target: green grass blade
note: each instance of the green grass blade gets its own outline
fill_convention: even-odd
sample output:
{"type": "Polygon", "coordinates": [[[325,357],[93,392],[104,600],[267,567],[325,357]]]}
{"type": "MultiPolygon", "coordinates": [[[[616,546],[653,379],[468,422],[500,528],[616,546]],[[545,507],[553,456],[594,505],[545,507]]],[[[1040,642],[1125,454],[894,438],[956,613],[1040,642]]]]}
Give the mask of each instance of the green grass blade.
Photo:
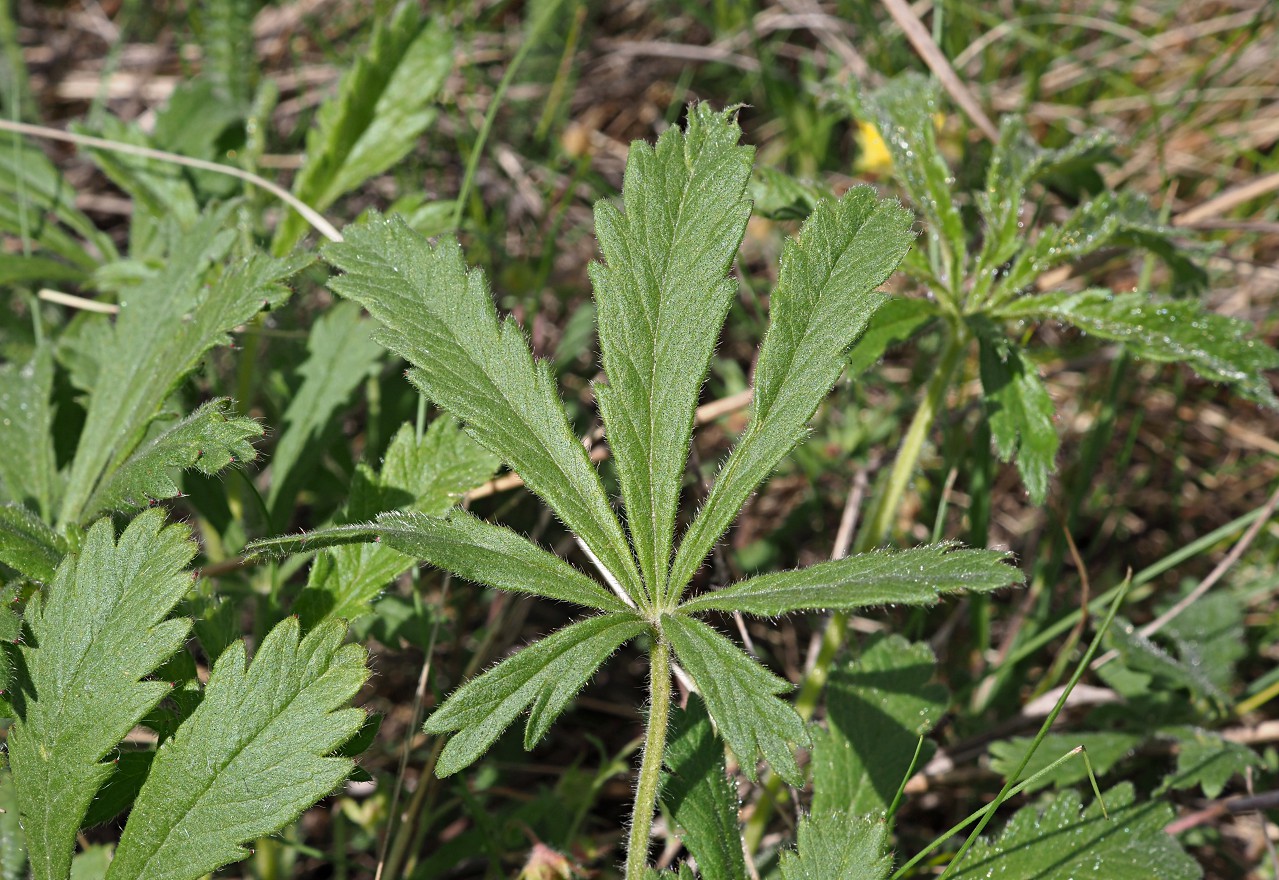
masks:
{"type": "Polygon", "coordinates": [[[653,146],[634,141],[628,157],[623,194],[625,213],[605,200],[595,204],[596,231],[606,263],[591,265],[606,385],[596,385],[596,395],[619,477],[631,537],[642,574],[652,593],[660,594],[669,564],[675,521],[697,399],[737,284],[726,276],[742,239],[751,208],[744,192],[751,173],[753,149],[736,145],[741,133],[733,118],[735,111],[713,112],[702,104],[691,107],[687,132],[671,128],[653,146]]]}

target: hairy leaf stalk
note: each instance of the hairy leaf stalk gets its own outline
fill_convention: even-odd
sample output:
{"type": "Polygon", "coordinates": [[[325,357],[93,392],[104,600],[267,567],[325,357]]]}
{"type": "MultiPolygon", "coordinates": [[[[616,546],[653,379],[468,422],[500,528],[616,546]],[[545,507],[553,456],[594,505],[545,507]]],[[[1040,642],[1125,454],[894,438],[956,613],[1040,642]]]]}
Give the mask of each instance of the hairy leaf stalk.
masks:
{"type": "Polygon", "coordinates": [[[633,807],[626,862],[626,880],[641,880],[647,867],[648,846],[660,783],[660,776],[664,757],[671,702],[670,661],[669,646],[664,636],[660,633],[651,653],[650,703],[644,748],[633,807]]]}

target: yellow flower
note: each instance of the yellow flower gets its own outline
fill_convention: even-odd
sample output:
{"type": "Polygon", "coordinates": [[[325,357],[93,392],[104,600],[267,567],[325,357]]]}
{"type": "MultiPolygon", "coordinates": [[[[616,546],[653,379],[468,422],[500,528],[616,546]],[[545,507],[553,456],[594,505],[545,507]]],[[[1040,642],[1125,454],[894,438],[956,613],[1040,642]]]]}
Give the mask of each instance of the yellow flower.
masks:
{"type": "MultiPolygon", "coordinates": [[[[875,175],[890,172],[893,166],[892,156],[876,126],[868,121],[858,120],[855,138],[858,148],[858,156],[853,168],[857,173],[875,175]]],[[[935,129],[940,131],[944,123],[944,116],[939,113],[933,116],[935,129]]]]}

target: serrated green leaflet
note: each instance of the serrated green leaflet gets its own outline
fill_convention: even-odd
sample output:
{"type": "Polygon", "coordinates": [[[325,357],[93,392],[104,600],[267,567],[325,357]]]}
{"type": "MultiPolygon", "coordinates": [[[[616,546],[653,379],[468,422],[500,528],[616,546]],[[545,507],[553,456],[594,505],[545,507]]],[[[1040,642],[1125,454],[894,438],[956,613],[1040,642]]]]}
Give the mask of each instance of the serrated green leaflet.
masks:
{"type": "Polygon", "coordinates": [[[225,228],[230,206],[207,214],[188,235],[172,230],[172,249],[162,271],[123,298],[120,313],[102,357],[58,519],[63,527],[83,520],[91,497],[137,448],[165,400],[210,348],[230,342],[228,332],[268,305],[281,303],[290,293],[281,283],[308,260],[276,261],[257,256],[221,273],[210,286],[203,283],[209,263],[225,256],[235,234],[225,228]]]}
{"type": "Polygon", "coordinates": [[[107,512],[130,512],[147,505],[150,501],[167,499],[181,494],[170,473],[174,470],[196,470],[205,474],[214,474],[234,463],[252,461],[257,454],[251,440],[261,437],[265,430],[254,420],[229,414],[229,400],[214,400],[203,405],[186,418],[168,428],[140,447],[102,482],[86,502],[84,516],[88,518],[107,512]]]}
{"type": "Polygon", "coordinates": [[[325,247],[326,258],[345,273],[329,283],[335,291],[362,304],[385,327],[374,337],[414,365],[409,377],[434,401],[463,421],[479,441],[502,457],[564,521],[635,600],[644,594],[630,547],[586,451],[570,428],[547,364],[535,363],[523,334],[513,319],[500,321],[481,271],[467,271],[457,241],[447,238],[434,247],[399,220],[373,217],[368,223],[347,228],[345,243],[325,247]]]}
{"type": "Polygon", "coordinates": [[[0,505],[0,561],[25,577],[40,583],[51,583],[54,578],[54,573],[65,552],[65,541],[28,508],[16,505],[0,505]]]}
{"type": "Polygon", "coordinates": [[[358,305],[342,301],[330,309],[313,324],[307,342],[308,356],[299,369],[301,381],[284,414],[280,440],[270,458],[272,482],[266,503],[277,526],[283,528],[300,484],[322,450],[322,441],[333,422],[333,417],[377,363],[384,350],[372,340],[372,322],[360,319],[358,305]]]}
{"type": "Polygon", "coordinates": [[[787,241],[782,258],[779,283],[770,301],[771,322],[762,345],[755,378],[755,394],[750,425],[716,477],[711,493],[681,542],[672,566],[668,594],[676,600],[721,535],[726,531],[749,496],[803,436],[809,420],[844,368],[846,354],[882,301],[875,289],[895,270],[913,240],[910,213],[894,202],[878,200],[870,188],[860,187],[849,191],[837,202],[820,204],[803,226],[797,239],[787,241]]]}
{"type": "Polygon", "coordinates": [[[932,545],[900,551],[875,551],[794,570],[766,574],[690,599],[679,607],[681,614],[715,610],[737,611],[764,616],[774,616],[798,610],[847,609],[879,605],[931,605],[946,593],[960,591],[986,592],[1022,583],[1023,573],[1007,563],[1008,555],[999,551],[954,549],[948,545],[932,545]]]}
{"type": "MultiPolygon", "coordinates": [[[[821,783],[814,786],[813,815],[847,813],[856,816],[887,812],[909,771],[919,738],[939,722],[950,700],[945,687],[932,683],[936,660],[927,644],[913,644],[898,635],[871,640],[856,660],[841,664],[832,671],[827,687],[827,730],[815,730],[811,775],[821,783]]],[[[933,751],[929,748],[920,752],[919,764],[925,764],[933,751]]]]}
{"type": "Polygon", "coordinates": [[[630,534],[646,585],[653,595],[661,595],[670,559],[674,525],[697,399],[736,284],[726,277],[744,233],[751,206],[743,195],[751,170],[754,149],[736,146],[740,134],[732,110],[716,113],[701,104],[691,111],[686,134],[670,128],[653,147],[637,142],[629,152],[623,194],[625,214],[604,200],[595,205],[596,232],[606,263],[591,265],[603,364],[609,382],[596,386],[596,397],[618,471],[630,534]]]}
{"type": "Polygon", "coordinates": [[[891,856],[885,852],[888,844],[887,823],[877,816],[859,816],[843,813],[815,813],[801,819],[797,829],[797,849],[783,852],[780,857],[779,868],[782,880],[879,880],[887,876],[892,864],[891,856]]]}
{"type": "Polygon", "coordinates": [[[349,758],[328,757],[360,728],[366,716],[358,709],[344,708],[368,676],[362,647],[343,644],[345,626],[332,620],[301,639],[298,621],[288,617],[269,633],[249,665],[242,641],[227,649],[215,664],[201,705],[158,750],[149,775],[136,801],[107,876],[109,880],[159,877],[192,880],[249,854],[241,844],[276,831],[346,779],[354,763],[349,758]]]}
{"type": "Polygon", "coordinates": [[[1199,865],[1162,829],[1175,815],[1169,806],[1158,802],[1136,803],[1132,786],[1125,783],[1103,794],[1110,818],[1103,816],[1100,804],[1095,802],[1083,810],[1080,794],[1070,790],[1059,792],[1047,806],[1029,806],[1019,810],[995,839],[978,843],[969,852],[962,865],[947,877],[957,880],[1072,880],[1081,876],[1103,877],[1107,880],[1197,880],[1203,875],[1199,865]]]}
{"type": "Polygon", "coordinates": [[[53,359],[48,345],[40,345],[26,364],[0,364],[0,451],[0,501],[23,504],[33,509],[46,519],[51,517],[60,491],[52,438],[53,415],[50,399],[53,383],[53,359]]]}
{"type": "Polygon", "coordinates": [[[1039,377],[1035,366],[1022,348],[1015,345],[998,328],[982,326],[978,331],[980,373],[987,417],[995,447],[1001,459],[1008,462],[1015,458],[1023,481],[1034,503],[1041,504],[1046,500],[1049,476],[1055,471],[1055,461],[1060,442],[1054,422],[1055,406],[1039,377]]]}
{"type": "Polygon", "coordinates": [[[783,778],[797,785],[802,784],[802,776],[793,757],[793,746],[807,744],[809,738],[803,723],[792,707],[776,697],[792,689],[792,685],[770,673],[709,626],[693,619],[667,615],[662,618],[662,626],[679,661],[694,681],[720,733],[741,762],[743,769],[752,780],[756,778],[755,765],[759,754],[783,778]]]}
{"type": "Polygon", "coordinates": [[[35,880],[63,880],[67,875],[81,817],[112,766],[100,763],[139,720],[171,690],[168,681],[141,681],[183,645],[190,621],[165,619],[190,586],[190,577],[184,569],[197,550],[184,526],[164,526],[162,513],[150,510],[132,521],[116,541],[111,522],[102,519],[87,532],[80,553],[64,559],[45,600],[35,597],[27,607],[26,620],[34,639],[22,649],[29,677],[7,744],[35,880]]]}
{"type": "MultiPolygon", "coordinates": [[[[1145,738],[1143,735],[1118,731],[1095,732],[1081,731],[1046,735],[1019,776],[1028,782],[1023,791],[1031,792],[1047,787],[1063,787],[1087,780],[1090,769],[1082,760],[1070,760],[1030,781],[1038,773],[1073,749],[1084,745],[1093,772],[1100,778],[1124,758],[1131,756],[1145,738]]],[[[991,770],[1007,778],[1018,769],[1024,756],[1035,742],[1030,736],[992,742],[988,748],[991,770]]]]}
{"type": "Polygon", "coordinates": [[[527,748],[536,742],[595,671],[620,646],[643,631],[647,624],[630,612],[598,615],[571,625],[531,645],[455,691],[426,721],[423,728],[426,733],[452,733],[439,759],[436,772],[443,777],[465,768],[480,756],[520,713],[531,707],[525,738],[527,748]]]}
{"type": "Polygon", "coordinates": [[[1177,747],[1176,770],[1164,780],[1160,793],[1170,789],[1181,790],[1200,787],[1205,797],[1214,800],[1219,797],[1230,780],[1245,773],[1251,768],[1261,769],[1264,765],[1263,758],[1246,745],[1228,740],[1219,734],[1200,728],[1182,726],[1161,732],[1175,739],[1177,747]]]}
{"type": "Polygon", "coordinates": [[[999,317],[1053,319],[1065,321],[1098,338],[1123,343],[1138,357],[1165,363],[1184,363],[1206,379],[1230,384],[1243,396],[1273,409],[1279,405],[1262,372],[1279,368],[1279,353],[1251,335],[1252,327],[1247,322],[1210,313],[1195,300],[1156,300],[1138,292],[1116,295],[1108,291],[1095,289],[1076,293],[1057,293],[1023,298],[999,310],[999,317]]]}
{"type": "Polygon", "coordinates": [[[691,696],[686,709],[672,713],[671,729],[666,752],[666,772],[663,777],[660,800],[677,829],[684,845],[696,860],[703,880],[741,880],[746,874],[741,837],[737,818],[739,803],[735,782],[727,776],[724,749],[716,737],[704,704],[699,697],[691,696]]]}
{"type": "MultiPolygon", "coordinates": [[[[433,103],[454,63],[450,31],[440,24],[423,22],[417,5],[400,3],[392,16],[378,19],[369,48],[343,78],[336,96],[321,107],[307,140],[307,159],[292,188],[295,195],[317,210],[324,210],[342,195],[394,165],[407,154],[437,114],[433,103]]],[[[302,217],[291,213],[278,228],[272,250],[278,255],[288,252],[307,231],[302,217]]]]}

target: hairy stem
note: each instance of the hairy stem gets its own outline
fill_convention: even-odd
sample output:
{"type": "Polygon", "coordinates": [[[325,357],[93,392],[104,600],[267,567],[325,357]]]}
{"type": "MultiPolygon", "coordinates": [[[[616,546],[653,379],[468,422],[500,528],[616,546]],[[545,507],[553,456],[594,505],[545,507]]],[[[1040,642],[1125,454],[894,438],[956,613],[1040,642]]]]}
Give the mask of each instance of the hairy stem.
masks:
{"type": "Polygon", "coordinates": [[[644,748],[633,808],[626,863],[626,880],[641,880],[647,867],[649,840],[659,787],[670,712],[671,694],[669,645],[660,633],[651,653],[650,704],[644,748]]]}
{"type": "MultiPolygon", "coordinates": [[[[925,443],[943,405],[955,371],[961,361],[969,339],[962,326],[953,326],[949,331],[937,369],[928,384],[920,404],[902,441],[888,479],[855,543],[855,552],[864,552],[878,545],[889,535],[897,509],[914,472],[925,443]]],[[[794,703],[797,713],[806,721],[812,717],[835,658],[844,641],[847,619],[846,613],[835,612],[831,616],[822,638],[816,659],[802,681],[794,703]]],[[[766,781],[757,804],[746,826],[744,837],[747,850],[753,852],[758,848],[782,786],[780,778],[771,774],[766,781]]]]}

